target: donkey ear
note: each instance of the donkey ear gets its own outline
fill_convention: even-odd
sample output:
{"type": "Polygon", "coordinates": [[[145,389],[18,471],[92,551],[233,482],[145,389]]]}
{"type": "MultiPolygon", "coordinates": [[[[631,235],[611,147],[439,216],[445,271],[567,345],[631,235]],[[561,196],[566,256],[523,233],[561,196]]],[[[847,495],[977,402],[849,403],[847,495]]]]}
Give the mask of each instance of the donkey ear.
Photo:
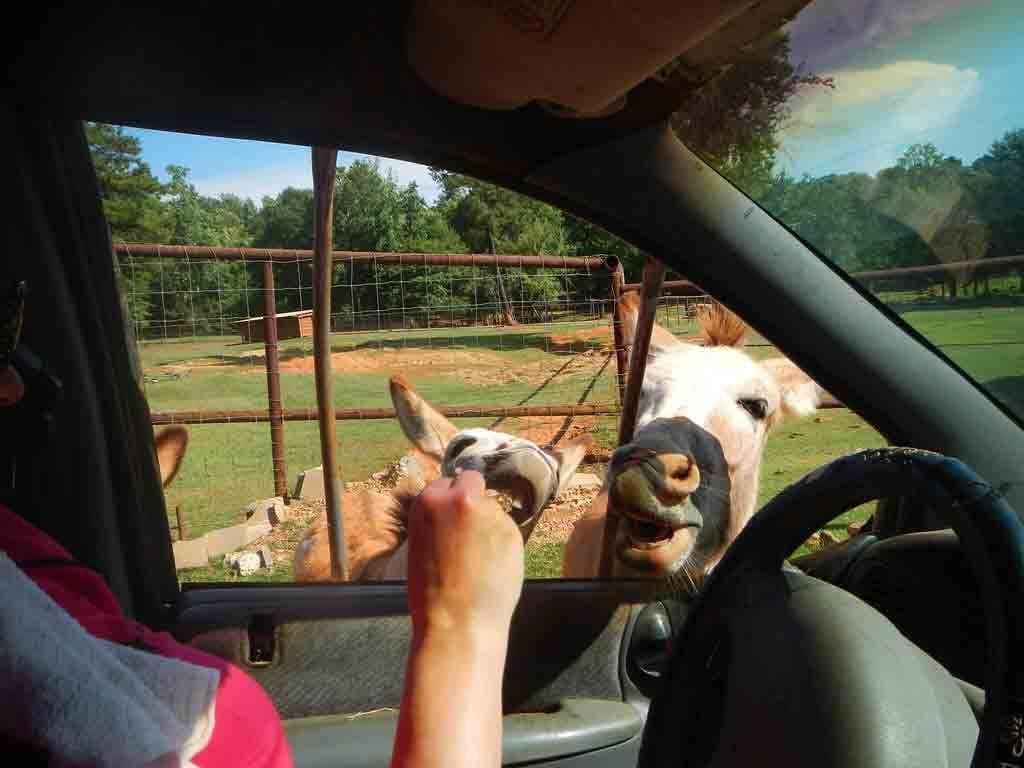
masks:
{"type": "MultiPolygon", "coordinates": [[[[622,324],[623,341],[628,351],[632,350],[635,340],[641,301],[640,293],[634,290],[622,294],[618,302],[622,324]]],[[[670,332],[654,322],[649,351],[649,355],[654,356],[680,347],[684,344],[670,332]]]]}
{"type": "Polygon", "coordinates": [[[558,488],[557,493],[561,493],[567,488],[574,473],[587,454],[593,448],[594,442],[593,437],[588,434],[584,434],[547,451],[556,461],[558,465],[558,488]]]}
{"type": "Polygon", "coordinates": [[[395,375],[390,380],[390,393],[402,431],[413,445],[427,455],[440,462],[443,458],[446,447],[458,430],[451,422],[432,407],[412,389],[411,385],[401,375],[395,375]]]}
{"type": "Polygon", "coordinates": [[[817,410],[823,404],[837,401],[791,361],[785,358],[773,358],[762,361],[761,365],[776,382],[780,391],[780,410],[782,418],[808,416],[817,410]]]}
{"type": "Polygon", "coordinates": [[[187,448],[189,436],[187,429],[179,425],[174,425],[161,430],[154,438],[161,481],[165,488],[173,481],[179,469],[187,448]]]}
{"type": "Polygon", "coordinates": [[[701,305],[697,312],[697,320],[705,346],[744,347],[747,325],[741,318],[719,302],[714,300],[710,303],[701,305]]]}

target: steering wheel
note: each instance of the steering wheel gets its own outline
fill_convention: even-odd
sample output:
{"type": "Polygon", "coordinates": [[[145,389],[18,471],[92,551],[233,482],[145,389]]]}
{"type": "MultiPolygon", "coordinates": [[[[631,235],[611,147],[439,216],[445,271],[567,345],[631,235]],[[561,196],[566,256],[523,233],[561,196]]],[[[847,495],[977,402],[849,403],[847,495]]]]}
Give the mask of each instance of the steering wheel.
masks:
{"type": "Polygon", "coordinates": [[[755,515],[708,578],[673,643],[673,650],[646,722],[639,766],[677,768],[684,766],[910,766],[966,765],[979,766],[1024,766],[1024,662],[1017,657],[1024,645],[1024,524],[1000,494],[959,460],[916,449],[888,448],[857,453],[829,463],[784,490],[755,515]],[[912,494],[949,518],[978,580],[988,636],[984,712],[976,720],[957,681],[875,610],[844,591],[796,571],[783,562],[808,537],[840,513],[874,499],[912,494]]]}

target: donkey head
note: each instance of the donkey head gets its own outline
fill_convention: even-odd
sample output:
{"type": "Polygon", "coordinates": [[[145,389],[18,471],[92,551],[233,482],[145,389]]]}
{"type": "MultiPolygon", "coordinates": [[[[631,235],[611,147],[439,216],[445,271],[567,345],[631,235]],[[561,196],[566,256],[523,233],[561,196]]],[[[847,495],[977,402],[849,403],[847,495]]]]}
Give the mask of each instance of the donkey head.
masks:
{"type": "MultiPolygon", "coordinates": [[[[761,462],[768,432],[785,417],[811,414],[827,393],[784,357],[757,362],[741,350],[745,324],[722,306],[714,303],[699,316],[705,343],[685,343],[661,327],[655,326],[639,404],[637,425],[632,440],[615,451],[606,476],[610,513],[621,517],[616,548],[619,574],[658,576],[682,573],[694,585],[715,563],[755,511],[761,462]]],[[[626,344],[633,346],[640,297],[632,292],[620,299],[626,344]]]]}
{"type": "Polygon", "coordinates": [[[588,435],[583,435],[556,448],[545,449],[528,440],[510,434],[479,428],[460,430],[416,393],[402,376],[394,376],[390,381],[391,396],[403,432],[416,448],[439,464],[441,474],[451,477],[464,470],[475,470],[483,475],[488,489],[506,496],[510,513],[526,540],[547,504],[566,488],[573,474],[593,444],[593,439],[588,435]]]}

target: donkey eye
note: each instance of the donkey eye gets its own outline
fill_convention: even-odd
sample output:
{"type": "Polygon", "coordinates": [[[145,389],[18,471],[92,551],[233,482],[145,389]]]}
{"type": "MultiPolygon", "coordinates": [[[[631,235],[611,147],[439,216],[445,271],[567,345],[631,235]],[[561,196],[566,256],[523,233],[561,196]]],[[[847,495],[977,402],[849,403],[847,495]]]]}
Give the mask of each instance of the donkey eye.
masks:
{"type": "Polygon", "coordinates": [[[759,398],[742,398],[737,401],[740,406],[749,413],[752,418],[759,421],[764,420],[767,415],[767,401],[759,398]]]}

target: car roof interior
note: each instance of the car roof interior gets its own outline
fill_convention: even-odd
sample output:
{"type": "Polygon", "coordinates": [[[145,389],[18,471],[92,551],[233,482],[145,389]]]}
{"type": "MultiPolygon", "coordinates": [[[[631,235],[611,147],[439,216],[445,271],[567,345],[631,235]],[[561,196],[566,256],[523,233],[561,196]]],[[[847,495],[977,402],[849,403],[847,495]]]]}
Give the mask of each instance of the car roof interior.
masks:
{"type": "Polygon", "coordinates": [[[22,24],[10,69],[15,87],[7,122],[22,207],[7,223],[9,253],[42,253],[20,264],[35,294],[56,308],[45,318],[26,319],[25,342],[61,370],[65,389],[54,456],[65,483],[42,488],[32,519],[101,568],[128,609],[156,624],[177,593],[159,481],[149,457],[148,417],[118,314],[106,231],[78,120],[305,145],[330,146],[436,165],[471,174],[529,194],[599,223],[666,262],[731,306],[830,391],[878,428],[889,440],[958,456],[1005,490],[1014,507],[1024,510],[1024,486],[1009,484],[1019,476],[1020,425],[921,337],[684,147],[665,126],[679,103],[741,57],[754,56],[807,0],[770,0],[759,3],[705,0],[695,3],[651,2],[642,12],[624,4],[606,13],[586,3],[510,3],[500,18],[484,11],[490,5],[437,2],[329,4],[307,14],[280,2],[254,14],[235,6],[164,6],[126,10],[111,2],[44,12],[22,24]],[[501,58],[491,55],[496,40],[508,41],[501,58]]]}

